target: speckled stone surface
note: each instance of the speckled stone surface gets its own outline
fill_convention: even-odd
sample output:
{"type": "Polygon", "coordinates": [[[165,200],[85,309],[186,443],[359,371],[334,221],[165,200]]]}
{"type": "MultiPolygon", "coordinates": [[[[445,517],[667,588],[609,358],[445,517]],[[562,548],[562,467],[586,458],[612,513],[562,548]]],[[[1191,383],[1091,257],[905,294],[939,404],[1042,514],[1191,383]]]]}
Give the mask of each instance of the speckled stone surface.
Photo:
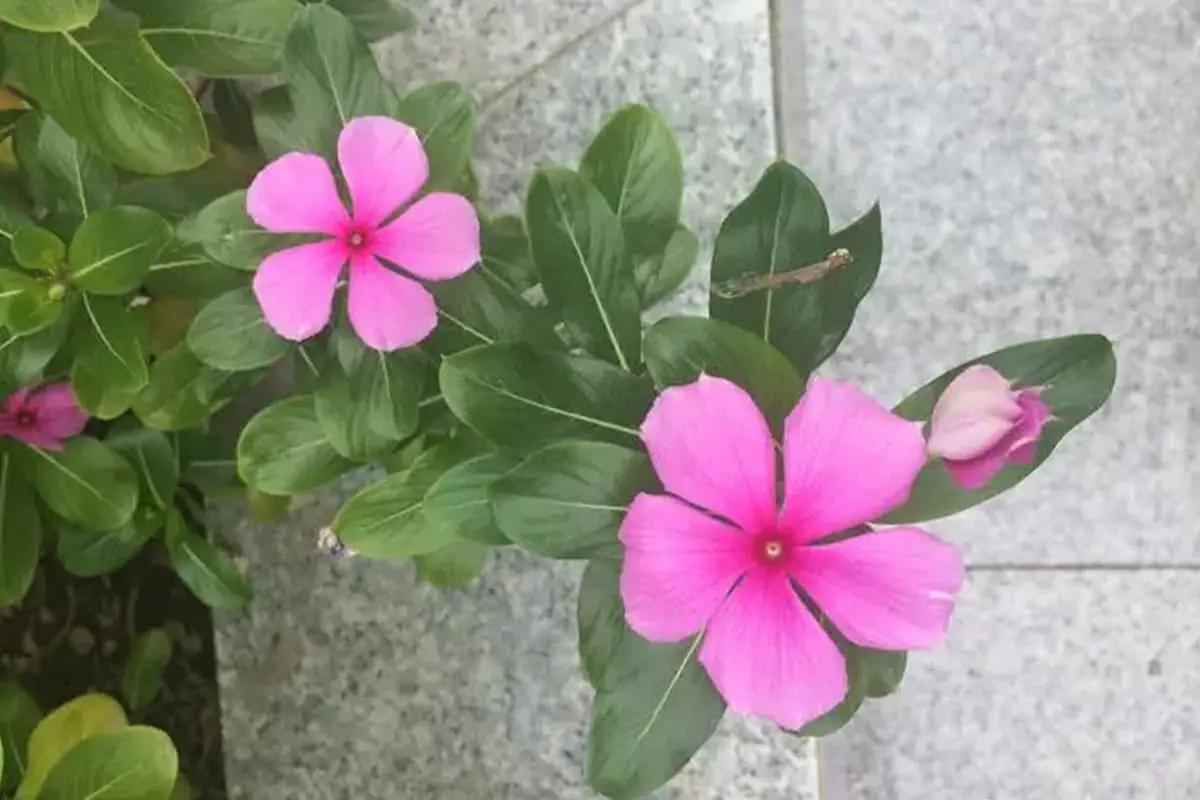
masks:
{"type": "MultiPolygon", "coordinates": [[[[585,781],[586,731],[590,699],[576,662],[575,598],[580,566],[536,560],[512,551],[496,554],[476,586],[446,595],[418,582],[412,567],[351,560],[336,563],[314,553],[315,536],[353,489],[351,484],[300,501],[287,520],[272,526],[254,526],[236,509],[227,509],[222,535],[242,551],[256,587],[256,599],[246,614],[221,616],[218,633],[228,776],[234,800],[583,800],[594,797],[585,781]]],[[[487,201],[517,210],[530,170],[538,163],[573,163],[607,112],[626,102],[647,101],[661,109],[676,127],[687,157],[687,222],[709,242],[724,213],[773,157],[771,84],[766,0],[647,0],[488,108],[482,122],[477,159],[487,201]]],[[[727,717],[718,733],[670,787],[655,796],[668,800],[815,800],[813,750],[781,735],[771,725],[727,717]]],[[[490,48],[517,47],[518,41],[492,42],[491,37],[522,37],[540,47],[586,4],[541,0],[526,11],[487,3],[453,2],[437,12],[452,17],[412,40],[418,48],[485,60],[490,48]],[[494,8],[492,28],[472,27],[467,17],[494,8]]],[[[697,309],[702,273],[671,307],[697,309]]],[[[411,75],[392,62],[398,83],[411,75]]]]}
{"type": "Polygon", "coordinates": [[[981,800],[1183,800],[1200,796],[1200,772],[1195,757],[1200,702],[1200,573],[1102,572],[1061,573],[976,573],[969,579],[946,650],[913,656],[900,694],[874,704],[832,741],[846,749],[838,758],[852,767],[842,792],[827,794],[828,800],[926,800],[946,798],[981,800]]]}
{"type": "Polygon", "coordinates": [[[987,0],[841,0],[835,3],[785,0],[781,37],[791,70],[782,77],[788,155],[812,171],[841,220],[881,196],[885,221],[885,262],[881,277],[833,365],[833,372],[867,384],[891,402],[953,364],[1013,342],[1080,331],[1101,331],[1115,340],[1120,361],[1117,391],[1108,407],[1064,441],[1054,458],[1014,492],[937,529],[963,544],[973,563],[1198,562],[1200,402],[1200,108],[1194,88],[1200,84],[1200,7],[1191,0],[987,0]]]}

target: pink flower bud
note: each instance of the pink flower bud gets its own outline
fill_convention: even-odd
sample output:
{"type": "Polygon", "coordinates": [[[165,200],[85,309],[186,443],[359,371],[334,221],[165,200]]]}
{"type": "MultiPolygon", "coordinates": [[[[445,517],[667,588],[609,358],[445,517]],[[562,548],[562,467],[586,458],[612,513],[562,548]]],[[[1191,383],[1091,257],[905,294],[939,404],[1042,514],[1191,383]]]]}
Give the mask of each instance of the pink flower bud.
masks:
{"type": "Polygon", "coordinates": [[[1037,439],[1050,417],[1049,410],[1041,398],[1042,387],[1015,389],[1003,375],[987,365],[970,366],[952,380],[936,403],[931,420],[928,447],[932,455],[942,458],[951,477],[963,488],[980,489],[1007,463],[1029,463],[1036,454],[1037,439]]]}

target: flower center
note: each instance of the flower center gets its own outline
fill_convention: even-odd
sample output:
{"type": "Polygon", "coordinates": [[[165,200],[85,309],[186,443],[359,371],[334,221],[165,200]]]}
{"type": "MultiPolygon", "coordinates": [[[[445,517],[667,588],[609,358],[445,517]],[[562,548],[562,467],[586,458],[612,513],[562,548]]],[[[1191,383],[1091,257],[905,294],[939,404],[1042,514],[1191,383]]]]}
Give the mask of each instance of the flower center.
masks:
{"type": "Polygon", "coordinates": [[[763,541],[761,547],[761,553],[764,560],[770,563],[775,563],[779,561],[783,558],[785,551],[785,547],[784,543],[781,539],[773,538],[768,538],[763,541]]]}
{"type": "Polygon", "coordinates": [[[355,251],[360,251],[369,247],[369,239],[370,241],[369,231],[358,227],[350,229],[346,234],[345,241],[348,247],[355,251]]]}
{"type": "Polygon", "coordinates": [[[29,411],[21,411],[16,416],[16,422],[19,427],[26,428],[33,427],[36,422],[36,415],[29,411]]]}

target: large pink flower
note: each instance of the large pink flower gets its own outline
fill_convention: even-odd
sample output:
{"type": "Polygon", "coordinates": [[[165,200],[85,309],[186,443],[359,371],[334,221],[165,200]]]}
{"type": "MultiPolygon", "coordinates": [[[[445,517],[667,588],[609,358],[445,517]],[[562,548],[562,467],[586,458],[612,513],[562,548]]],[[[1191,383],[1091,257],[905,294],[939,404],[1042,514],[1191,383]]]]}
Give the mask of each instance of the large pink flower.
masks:
{"type": "Polygon", "coordinates": [[[330,321],[334,294],[344,266],[349,262],[348,315],[353,328],[367,345],[378,350],[392,350],[418,344],[436,328],[437,312],[433,296],[419,283],[380,264],[381,258],[426,281],[454,279],[480,259],[480,226],[475,210],[465,198],[452,193],[430,193],[406,208],[393,222],[387,220],[416,196],[428,179],[429,165],[417,132],[401,122],[386,117],[363,117],[352,120],[340,134],[337,154],[353,210],[346,210],[329,167],[320,155],[292,152],[269,164],[256,176],[247,194],[247,212],[256,223],[271,232],[323,234],[331,238],[275,252],[261,263],[254,280],[254,290],[269,325],[284,338],[299,342],[320,332],[330,321]]]}
{"type": "Polygon", "coordinates": [[[845,658],[797,594],[797,585],[850,642],[878,649],[903,650],[933,646],[944,636],[963,572],[959,551],[917,528],[903,527],[871,532],[830,544],[814,544],[817,540],[871,521],[904,502],[927,456],[919,424],[896,417],[852,386],[815,378],[786,422],[783,452],[784,496],[781,511],[776,504],[776,447],[766,422],[746,392],[726,380],[702,376],[697,382],[664,390],[640,429],[660,481],[675,497],[641,494],[633,502],[619,532],[626,551],[620,583],[628,624],[651,641],[675,642],[699,633],[704,637],[699,657],[721,695],[735,711],[766,717],[794,730],[832,709],[846,696],[848,685],[845,658]]]}
{"type": "Polygon", "coordinates": [[[62,442],[81,433],[89,417],[80,409],[69,384],[55,383],[35,387],[31,386],[23,388],[5,399],[0,409],[0,436],[14,438],[28,445],[51,451],[63,450],[62,442]]]}

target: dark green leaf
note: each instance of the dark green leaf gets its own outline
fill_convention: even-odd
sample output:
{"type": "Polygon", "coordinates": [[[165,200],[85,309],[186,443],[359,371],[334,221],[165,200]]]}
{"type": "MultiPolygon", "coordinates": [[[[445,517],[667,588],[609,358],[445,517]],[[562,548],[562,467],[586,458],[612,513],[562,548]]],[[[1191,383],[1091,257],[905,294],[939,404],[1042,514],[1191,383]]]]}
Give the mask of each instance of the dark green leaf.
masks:
{"type": "Polygon", "coordinates": [[[31,585],[39,560],[42,535],[41,519],[31,491],[12,456],[6,452],[0,452],[0,608],[20,603],[31,585]]]}
{"type": "Polygon", "coordinates": [[[32,113],[29,109],[19,108],[9,108],[0,110],[0,142],[7,140],[12,136],[17,126],[27,114],[32,113]]]}
{"type": "Polygon", "coordinates": [[[485,565],[490,547],[470,542],[458,542],[441,548],[431,553],[415,556],[414,560],[420,577],[439,589],[446,590],[465,587],[471,583],[480,573],[485,565]]]}
{"type": "Polygon", "coordinates": [[[147,508],[138,509],[130,521],[110,531],[98,532],[81,530],[71,527],[61,527],[55,531],[57,538],[57,556],[67,573],[81,577],[94,577],[115,572],[135,557],[142,549],[163,527],[163,514],[147,508]]]}
{"type": "Polygon", "coordinates": [[[216,393],[231,375],[202,364],[182,343],[158,357],[150,367],[149,382],[133,400],[132,409],[146,427],[162,430],[179,430],[195,426],[207,419],[226,402],[226,398],[217,398],[216,393]]]}
{"type": "Polygon", "coordinates": [[[474,98],[463,86],[453,82],[442,82],[424,86],[408,94],[400,103],[395,116],[415,128],[419,134],[429,160],[430,176],[425,188],[429,190],[453,189],[469,166],[474,140],[476,109],[474,98]]]}
{"type": "Polygon", "coordinates": [[[439,312],[448,323],[438,327],[438,340],[443,352],[452,352],[498,341],[523,341],[550,349],[562,349],[562,343],[554,330],[554,318],[546,308],[533,306],[508,284],[481,267],[470,271],[453,280],[435,283],[429,286],[437,299],[439,312]]]}
{"type": "Polygon", "coordinates": [[[71,243],[69,251],[69,272],[73,283],[85,292],[109,295],[125,294],[139,287],[149,274],[150,269],[171,238],[171,228],[166,220],[149,210],[130,206],[118,206],[104,209],[89,216],[80,227],[71,243]]]}
{"type": "Polygon", "coordinates": [[[879,698],[887,696],[897,691],[906,671],[907,653],[900,651],[887,651],[856,647],[856,656],[859,668],[863,676],[863,683],[866,696],[872,698],[879,698]]]}
{"type": "Polygon", "coordinates": [[[234,372],[251,370],[270,365],[286,355],[290,345],[268,326],[253,291],[249,287],[230,292],[212,301],[197,314],[188,333],[187,345],[200,361],[218,369],[234,372]]]}
{"type": "Polygon", "coordinates": [[[835,708],[796,731],[787,731],[797,736],[818,738],[828,736],[844,728],[858,712],[867,698],[884,696],[896,690],[902,678],[906,662],[906,654],[902,652],[889,652],[862,648],[845,641],[838,635],[839,644],[846,659],[848,684],[847,696],[835,708]]]}
{"type": "Polygon", "coordinates": [[[50,185],[60,202],[70,211],[85,217],[109,204],[117,185],[117,175],[112,166],[98,157],[73,137],[53,118],[45,117],[38,136],[38,153],[41,166],[45,171],[50,185]]]}
{"type": "Polygon", "coordinates": [[[431,488],[424,499],[425,511],[429,516],[447,527],[460,539],[485,545],[504,545],[510,542],[498,527],[488,498],[489,487],[517,464],[517,459],[504,453],[487,453],[464,462],[448,470],[431,488]]]}
{"type": "Polygon", "coordinates": [[[195,215],[182,223],[178,231],[179,240],[186,244],[199,244],[214,261],[243,270],[252,271],[257,269],[267,254],[296,243],[296,239],[268,232],[257,226],[250,218],[246,210],[246,191],[240,190],[216,199],[195,215]]]}
{"type": "Polygon", "coordinates": [[[87,25],[98,13],[100,0],[0,0],[0,20],[22,29],[40,32],[51,32],[72,30],[87,25]]]}
{"type": "Polygon", "coordinates": [[[668,646],[647,642],[625,626],[619,591],[619,564],[594,560],[585,571],[579,598],[580,652],[585,671],[597,689],[589,735],[588,776],[592,787],[612,800],[630,800],[647,796],[675,776],[715,731],[726,707],[697,659],[699,638],[668,646]]]}
{"type": "Polygon", "coordinates": [[[354,25],[360,36],[371,43],[411,30],[416,27],[416,20],[411,11],[392,0],[306,0],[306,2],[325,2],[345,15],[354,25]]]}
{"type": "Polygon", "coordinates": [[[0,330],[0,394],[6,395],[35,380],[58,351],[66,337],[68,326],[65,317],[56,324],[26,336],[17,336],[9,332],[0,330]]]}
{"type": "MultiPolygon", "coordinates": [[[[324,147],[328,149],[331,145],[322,143],[323,132],[318,129],[310,131],[304,130],[300,121],[296,119],[291,100],[286,86],[277,86],[266,90],[256,98],[252,111],[256,137],[266,157],[273,160],[296,150],[319,151],[324,147]]],[[[310,124],[319,126],[319,120],[310,120],[310,124]]]]}
{"type": "Polygon", "coordinates": [[[32,334],[52,326],[63,317],[65,288],[53,280],[37,280],[26,274],[10,270],[0,270],[0,292],[5,298],[5,323],[10,333],[20,336],[32,334]]]}
{"type": "Polygon", "coordinates": [[[53,35],[13,31],[4,38],[8,54],[23,88],[74,137],[107,160],[138,173],[162,174],[195,168],[209,157],[207,133],[200,110],[184,82],[174,74],[139,36],[135,17],[107,8],[85,28],[53,35]]]}
{"type": "Polygon", "coordinates": [[[235,80],[218,80],[213,83],[212,96],[213,107],[219,121],[223,136],[229,143],[238,147],[253,148],[258,144],[253,125],[253,104],[245,90],[235,80]]]}
{"type": "Polygon", "coordinates": [[[42,715],[35,701],[13,681],[2,681],[0,685],[0,749],[3,753],[4,772],[0,782],[0,791],[11,792],[17,787],[24,775],[27,762],[27,745],[30,736],[41,720],[42,715]]]}
{"type": "Polygon", "coordinates": [[[122,683],[122,691],[129,709],[136,711],[150,704],[158,695],[161,690],[163,676],[172,654],[172,641],[170,636],[163,628],[153,628],[142,633],[135,642],[125,666],[122,683]]]}
{"type": "Polygon", "coordinates": [[[77,328],[73,337],[75,346],[75,360],[72,372],[72,383],[81,406],[92,415],[105,419],[115,418],[128,409],[137,394],[150,381],[143,338],[146,333],[144,319],[140,319],[117,298],[80,296],[80,298],[77,328]]]}
{"type": "Polygon", "coordinates": [[[681,152],[668,124],[658,113],[643,105],[632,105],[621,109],[609,118],[591,143],[580,165],[580,173],[599,190],[622,223],[627,252],[634,255],[659,255],[664,251],[678,224],[683,194],[683,162],[681,152]]]}
{"type": "Polygon", "coordinates": [[[231,559],[207,540],[188,529],[178,511],[173,509],[167,516],[165,540],[171,565],[184,584],[203,602],[210,607],[223,610],[237,610],[243,608],[252,598],[252,590],[248,581],[231,559]]]}
{"type": "Polygon", "coordinates": [[[21,462],[35,490],[49,509],[69,522],[91,531],[105,531],[118,528],[132,518],[138,502],[138,479],[132,468],[117,452],[104,443],[88,437],[79,436],[67,441],[62,451],[52,452],[30,447],[21,451],[21,462]]]}
{"type": "Polygon", "coordinates": [[[143,502],[165,511],[173,505],[173,497],[179,481],[179,466],[176,453],[166,435],[159,431],[129,426],[111,433],[105,441],[132,465],[137,473],[143,502]]]}
{"type": "Polygon", "coordinates": [[[18,264],[28,269],[54,273],[58,271],[66,257],[66,246],[56,235],[46,229],[34,226],[25,226],[15,231],[11,243],[12,253],[18,264]]]}
{"type": "Polygon", "coordinates": [[[953,368],[908,397],[894,411],[910,420],[928,420],[938,398],[955,376],[968,366],[978,363],[989,365],[1019,387],[1047,386],[1042,396],[1053,417],[1043,430],[1034,459],[1028,464],[1009,464],[983,488],[975,491],[960,488],[937,459],[932,460],[919,475],[906,503],[881,520],[888,524],[907,524],[946,517],[977,505],[1015,486],[1045,461],[1067,434],[1101,407],[1110,396],[1116,377],[1116,362],[1111,342],[1099,334],[1085,334],[1025,343],[999,350],[953,368]]]}
{"type": "Polygon", "coordinates": [[[672,295],[687,279],[694,269],[699,253],[699,240],[689,229],[680,225],[668,241],[664,251],[658,255],[637,259],[635,265],[635,278],[642,307],[648,308],[672,295]]]}
{"type": "Polygon", "coordinates": [[[187,67],[203,75],[218,77],[241,77],[268,74],[277,71],[285,37],[300,6],[293,0],[187,0],[183,2],[164,2],[160,0],[114,0],[117,6],[141,17],[141,34],[162,58],[173,67],[187,67]]]}
{"type": "Polygon", "coordinates": [[[231,441],[210,431],[195,429],[175,434],[182,465],[181,479],[206,491],[211,491],[238,485],[236,454],[236,441],[231,441]]]}
{"type": "Polygon", "coordinates": [[[526,220],[533,257],[549,302],[560,308],[571,333],[593,353],[632,371],[640,358],[640,311],[632,262],[625,249],[620,222],[599,192],[580,176],[567,169],[552,167],[540,169],[532,179],[526,203],[526,220]]]}
{"type": "MultiPolygon", "coordinates": [[[[32,222],[27,205],[11,182],[0,183],[0,239],[6,239],[10,240],[16,229],[32,222]]],[[[0,251],[6,246],[6,242],[0,240],[0,251]]]]}
{"type": "Polygon", "coordinates": [[[300,395],[270,405],[252,418],[243,429],[237,448],[239,475],[248,485],[271,494],[290,495],[312,490],[333,480],[353,467],[354,463],[341,457],[329,442],[316,415],[312,395],[300,395]]]}
{"type": "Polygon", "coordinates": [[[537,284],[539,279],[533,261],[523,219],[516,216],[487,217],[483,214],[481,221],[482,268],[510,285],[518,292],[523,292],[537,284]]]}
{"type": "Polygon", "coordinates": [[[169,295],[183,298],[210,299],[248,285],[250,278],[249,273],[216,262],[205,253],[200,245],[177,243],[167,248],[150,268],[150,273],[145,282],[145,288],[155,296],[169,295]]]}
{"type": "Polygon", "coordinates": [[[552,444],[532,454],[516,468],[491,485],[489,496],[499,529],[513,542],[538,555],[563,559],[619,558],[622,552],[618,538],[618,529],[630,503],[639,492],[656,489],[658,485],[653,469],[644,453],[606,443],[565,441],[552,444]]]}
{"type": "Polygon", "coordinates": [[[178,771],[178,757],[169,735],[157,729],[143,726],[132,726],[87,738],[68,751],[49,773],[37,797],[41,800],[158,800],[168,797],[174,786],[178,771]]]}
{"type": "Polygon", "coordinates": [[[796,404],[805,386],[794,368],[784,356],[753,334],[720,321],[697,317],[670,317],[659,321],[647,332],[643,346],[646,365],[659,388],[694,382],[702,373],[727,379],[747,390],[778,436],[782,434],[783,421],[796,404]]]}
{"type": "Polygon", "coordinates": [[[447,404],[458,418],[497,444],[527,449],[563,438],[599,439],[634,445],[638,440],[638,427],[653,401],[653,390],[648,380],[635,377],[604,362],[584,356],[542,352],[520,342],[483,346],[446,358],[440,368],[440,385],[447,404]]]}
{"type": "Polygon", "coordinates": [[[293,497],[287,496],[274,495],[248,488],[246,492],[251,518],[256,524],[267,524],[283,517],[288,512],[293,497]]]}

